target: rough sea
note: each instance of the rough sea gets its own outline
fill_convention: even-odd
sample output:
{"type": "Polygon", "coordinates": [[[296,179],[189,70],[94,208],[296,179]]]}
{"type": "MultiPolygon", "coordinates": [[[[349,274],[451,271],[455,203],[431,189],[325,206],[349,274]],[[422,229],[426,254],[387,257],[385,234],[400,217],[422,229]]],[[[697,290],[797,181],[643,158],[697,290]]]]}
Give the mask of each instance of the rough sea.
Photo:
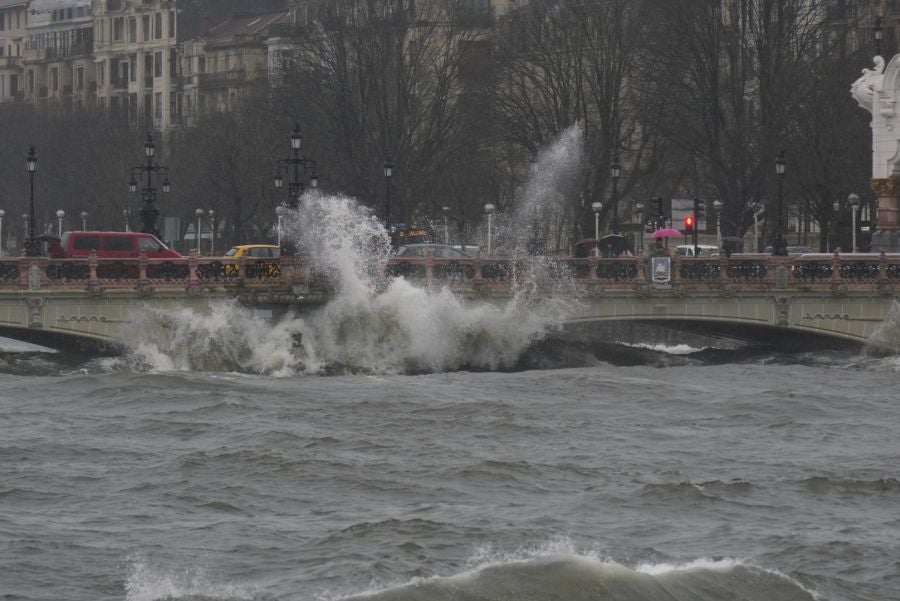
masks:
{"type": "MultiPolygon", "coordinates": [[[[466,301],[442,287],[427,289],[402,279],[379,283],[367,261],[378,225],[353,199],[306,195],[296,223],[283,224],[337,291],[330,303],[309,313],[276,320],[233,304],[215,306],[207,313],[161,312],[150,304],[137,315],[122,356],[102,358],[41,352],[8,342],[0,354],[0,601],[888,601],[900,598],[900,357],[869,354],[866,349],[785,348],[676,335],[638,342],[564,325],[576,297],[563,281],[553,294],[521,280],[508,302],[466,301]]],[[[575,143],[548,150],[548,162],[569,160],[575,143]]],[[[892,323],[883,335],[900,338],[900,323],[892,323]]],[[[528,223],[533,207],[526,204],[518,223],[528,223]]]]}

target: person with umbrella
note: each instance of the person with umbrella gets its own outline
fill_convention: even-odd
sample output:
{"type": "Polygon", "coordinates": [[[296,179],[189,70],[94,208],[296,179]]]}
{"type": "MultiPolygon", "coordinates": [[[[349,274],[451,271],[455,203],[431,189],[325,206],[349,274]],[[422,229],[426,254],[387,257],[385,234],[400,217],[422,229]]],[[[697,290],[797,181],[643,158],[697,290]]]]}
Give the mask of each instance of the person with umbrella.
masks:
{"type": "Polygon", "coordinates": [[[680,237],[683,233],[673,228],[661,228],[656,230],[651,234],[651,238],[655,240],[655,246],[653,252],[654,255],[669,255],[670,253],[667,242],[668,238],[673,237],[680,237]]]}

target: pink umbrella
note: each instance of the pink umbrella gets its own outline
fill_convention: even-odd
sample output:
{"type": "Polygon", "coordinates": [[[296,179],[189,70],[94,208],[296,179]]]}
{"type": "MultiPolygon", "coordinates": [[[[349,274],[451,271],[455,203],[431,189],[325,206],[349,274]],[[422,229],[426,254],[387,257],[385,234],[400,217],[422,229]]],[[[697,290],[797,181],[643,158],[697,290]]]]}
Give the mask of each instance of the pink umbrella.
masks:
{"type": "Polygon", "coordinates": [[[672,228],[663,228],[655,230],[651,235],[651,238],[662,238],[679,237],[683,235],[679,230],[672,228]]]}

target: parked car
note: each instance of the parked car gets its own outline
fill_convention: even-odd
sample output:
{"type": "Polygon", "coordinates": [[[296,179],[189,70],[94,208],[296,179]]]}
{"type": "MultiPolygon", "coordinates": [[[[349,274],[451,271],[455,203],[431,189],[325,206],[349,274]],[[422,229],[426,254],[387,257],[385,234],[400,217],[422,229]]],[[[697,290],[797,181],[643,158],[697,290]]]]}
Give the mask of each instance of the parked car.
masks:
{"type": "MultiPolygon", "coordinates": [[[[791,245],[787,245],[787,251],[788,255],[799,255],[817,252],[807,246],[791,245]]],[[[764,254],[772,254],[773,248],[770,244],[764,248],[764,254]]]]}
{"type": "Polygon", "coordinates": [[[182,258],[179,253],[169,248],[152,234],[139,232],[109,232],[99,231],[93,232],[79,231],[63,232],[58,244],[50,244],[49,253],[52,258],[86,258],[94,251],[99,258],[110,259],[139,258],[142,252],[150,259],[182,258]]]}
{"type": "MultiPolygon", "coordinates": [[[[697,244],[697,252],[696,256],[703,257],[707,257],[717,255],[719,254],[719,250],[717,246],[713,245],[697,244]]],[[[693,257],[695,256],[695,249],[694,245],[677,245],[675,251],[675,255],[693,257]]]]}
{"type": "MultiPolygon", "coordinates": [[[[274,259],[280,258],[280,247],[276,245],[264,244],[247,244],[234,246],[226,252],[224,256],[229,259],[238,259],[244,256],[246,264],[245,271],[249,278],[276,278],[280,276],[280,263],[274,259]]],[[[224,274],[228,277],[236,277],[240,271],[236,262],[230,262],[224,265],[224,274]]]]}
{"type": "Polygon", "coordinates": [[[425,277],[425,265],[420,261],[402,261],[406,259],[425,259],[430,250],[432,258],[442,260],[433,266],[433,273],[436,278],[470,278],[474,276],[474,269],[471,265],[454,262],[453,259],[470,259],[471,256],[462,251],[447,245],[439,244],[411,244],[398,247],[393,256],[395,260],[387,267],[386,275],[390,276],[417,277],[425,277]]]}
{"type": "Polygon", "coordinates": [[[238,258],[243,256],[257,258],[276,258],[280,256],[280,247],[276,245],[262,244],[235,245],[225,253],[225,257],[238,258]]]}
{"type": "Polygon", "coordinates": [[[469,258],[472,256],[460,250],[447,245],[437,244],[411,244],[398,247],[394,255],[396,257],[412,257],[425,258],[430,249],[433,258],[447,259],[458,258],[469,258]]]}

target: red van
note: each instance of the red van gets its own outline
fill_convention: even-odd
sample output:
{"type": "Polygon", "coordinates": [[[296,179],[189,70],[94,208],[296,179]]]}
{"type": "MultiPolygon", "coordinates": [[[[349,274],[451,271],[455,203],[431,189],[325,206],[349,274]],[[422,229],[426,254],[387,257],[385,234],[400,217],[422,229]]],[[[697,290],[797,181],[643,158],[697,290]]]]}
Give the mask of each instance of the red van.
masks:
{"type": "Polygon", "coordinates": [[[51,256],[58,258],[79,258],[88,257],[94,250],[99,258],[138,258],[143,251],[149,259],[180,258],[180,254],[169,248],[152,234],[136,232],[98,232],[73,231],[64,232],[58,246],[52,245],[50,251],[51,256]]]}

